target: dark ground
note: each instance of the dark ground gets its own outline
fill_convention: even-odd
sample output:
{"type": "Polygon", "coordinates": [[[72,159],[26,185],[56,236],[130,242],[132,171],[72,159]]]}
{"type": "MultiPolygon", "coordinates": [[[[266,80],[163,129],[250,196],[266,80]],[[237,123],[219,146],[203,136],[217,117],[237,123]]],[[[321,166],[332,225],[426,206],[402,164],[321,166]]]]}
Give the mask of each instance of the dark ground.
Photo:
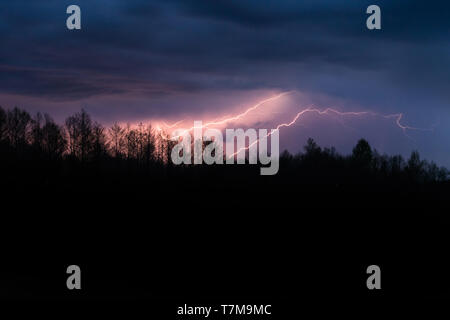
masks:
{"type": "Polygon", "coordinates": [[[311,309],[318,314],[354,310],[353,305],[372,307],[414,305],[418,301],[445,301],[450,298],[447,251],[449,233],[448,206],[449,185],[444,183],[431,186],[393,190],[358,184],[350,186],[308,185],[281,183],[273,177],[263,177],[216,180],[201,176],[198,180],[170,179],[145,187],[146,182],[131,184],[119,191],[111,186],[94,186],[88,183],[83,193],[79,185],[59,189],[50,188],[31,191],[20,187],[2,192],[2,297],[12,300],[42,301],[43,305],[55,299],[66,306],[103,306],[108,309],[124,306],[164,318],[175,318],[176,306],[186,303],[226,304],[230,303],[270,303],[276,315],[299,313],[311,309]],[[82,290],[77,292],[66,289],[66,267],[72,264],[80,265],[82,272],[82,290]],[[366,287],[366,267],[372,264],[380,265],[382,273],[382,291],[369,291],[366,287]]]}
{"type": "Polygon", "coordinates": [[[85,314],[92,307],[103,316],[123,311],[126,319],[135,313],[158,319],[176,318],[176,307],[192,303],[218,307],[222,304],[271,304],[274,319],[298,318],[308,310],[317,315],[353,312],[360,318],[376,310],[394,306],[399,313],[421,303],[446,302],[450,299],[447,252],[449,233],[450,182],[446,179],[447,171],[420,159],[418,153],[413,153],[408,161],[398,156],[390,157],[376,153],[365,140],[360,140],[350,156],[341,156],[332,149],[322,149],[310,138],[303,154],[282,154],[279,173],[274,176],[260,176],[258,166],[247,165],[197,166],[173,166],[158,159],[170,153],[170,145],[157,154],[155,147],[158,142],[151,132],[121,131],[129,145],[120,150],[112,149],[103,128],[90,122],[88,115],[83,112],[66,121],[66,129],[47,119],[44,126],[19,109],[4,113],[3,137],[0,141],[0,177],[1,229],[0,298],[16,311],[32,311],[47,306],[61,316],[56,306],[62,307],[64,315],[75,310],[85,314]],[[73,264],[81,266],[82,290],[72,292],[66,288],[67,267],[73,264]],[[369,291],[366,286],[366,268],[373,263],[381,268],[381,290],[369,291]],[[22,307],[24,301],[31,303],[31,308],[22,307]],[[66,140],[66,132],[72,132],[72,138],[66,140]]]}

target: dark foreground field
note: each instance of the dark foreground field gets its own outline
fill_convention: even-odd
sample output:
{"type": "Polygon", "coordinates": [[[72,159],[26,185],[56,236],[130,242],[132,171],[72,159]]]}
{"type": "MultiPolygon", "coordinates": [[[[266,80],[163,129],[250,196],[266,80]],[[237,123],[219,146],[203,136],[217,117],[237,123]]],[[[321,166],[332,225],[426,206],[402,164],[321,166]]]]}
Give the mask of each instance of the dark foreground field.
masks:
{"type": "MultiPolygon", "coordinates": [[[[174,166],[164,161],[164,155],[157,154],[153,145],[121,153],[93,143],[103,141],[80,139],[75,141],[94,141],[86,151],[80,144],[49,149],[46,140],[14,140],[11,132],[1,143],[1,276],[0,296],[15,303],[24,300],[54,305],[53,299],[70,309],[88,305],[111,311],[121,307],[126,313],[139,311],[162,318],[175,318],[177,306],[186,304],[273,304],[275,316],[299,314],[306,310],[332,314],[336,310],[355,310],[355,305],[373,309],[396,306],[398,310],[421,301],[445,301],[450,298],[448,273],[449,203],[450,187],[446,170],[423,160],[415,152],[406,160],[399,156],[380,155],[363,139],[357,144],[351,155],[341,156],[332,149],[322,149],[310,139],[303,152],[296,155],[285,153],[281,157],[279,174],[272,176],[260,176],[258,165],[174,166]],[[74,263],[82,269],[82,290],[73,292],[66,288],[66,268],[74,263]],[[381,268],[381,291],[369,291],[366,286],[366,268],[373,263],[381,268]]],[[[47,129],[61,139],[61,132],[50,123],[47,129]]]]}
{"type": "Polygon", "coordinates": [[[449,289],[447,251],[449,233],[448,206],[449,184],[444,182],[412,185],[376,184],[360,182],[343,185],[290,182],[277,177],[262,177],[246,171],[233,176],[228,171],[240,171],[236,166],[217,173],[203,172],[201,168],[192,174],[154,179],[147,175],[116,185],[112,182],[97,184],[99,177],[70,185],[33,188],[33,184],[2,191],[2,297],[10,299],[44,300],[57,299],[67,303],[103,305],[108,299],[123,300],[134,309],[146,309],[152,306],[153,313],[172,314],[177,306],[186,303],[268,303],[278,307],[278,315],[317,308],[326,313],[331,311],[319,307],[324,304],[352,310],[352,303],[400,306],[417,300],[450,297],[449,289]],[[82,290],[78,292],[66,290],[66,267],[72,264],[80,265],[82,272],[82,290]],[[366,267],[372,264],[380,265],[382,272],[382,290],[377,292],[366,290],[366,267]]]}

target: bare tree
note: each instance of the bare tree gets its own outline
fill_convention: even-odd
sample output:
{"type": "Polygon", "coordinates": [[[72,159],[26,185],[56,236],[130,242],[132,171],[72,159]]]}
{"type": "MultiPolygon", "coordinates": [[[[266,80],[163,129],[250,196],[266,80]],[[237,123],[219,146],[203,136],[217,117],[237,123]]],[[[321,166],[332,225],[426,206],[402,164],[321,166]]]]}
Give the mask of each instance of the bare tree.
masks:
{"type": "Polygon", "coordinates": [[[116,123],[115,122],[109,130],[108,129],[110,140],[110,145],[112,153],[113,156],[120,159],[125,152],[126,141],[125,140],[126,130],[116,123]]]}
{"type": "Polygon", "coordinates": [[[154,135],[152,131],[152,127],[149,125],[145,125],[140,123],[137,128],[136,132],[138,152],[137,157],[140,162],[145,163],[149,163],[153,159],[155,147],[155,140],[154,135]]]}
{"type": "Polygon", "coordinates": [[[31,144],[37,151],[41,151],[43,136],[42,128],[43,124],[43,117],[42,115],[39,111],[31,121],[31,130],[30,134],[31,138],[31,144]]]}
{"type": "Polygon", "coordinates": [[[128,124],[126,129],[126,133],[125,137],[126,141],[126,147],[127,159],[136,159],[137,157],[138,151],[137,134],[136,130],[132,129],[130,125],[128,124]]]}
{"type": "Polygon", "coordinates": [[[7,121],[7,114],[4,109],[0,106],[0,142],[6,139],[7,121]]]}
{"type": "Polygon", "coordinates": [[[44,116],[45,120],[45,124],[42,128],[42,143],[41,148],[46,155],[51,159],[56,159],[61,158],[65,151],[66,151],[67,143],[65,136],[64,130],[61,126],[57,125],[49,115],[45,114],[44,116]]]}
{"type": "Polygon", "coordinates": [[[69,145],[69,153],[74,156],[75,156],[83,161],[87,160],[89,156],[92,152],[94,147],[94,143],[95,137],[93,133],[93,125],[90,116],[82,109],[81,112],[67,118],[65,122],[67,130],[69,145]]]}
{"type": "Polygon", "coordinates": [[[144,141],[144,158],[146,163],[149,164],[153,159],[154,161],[155,143],[155,136],[152,129],[151,125],[148,125],[145,129],[146,131],[144,141]]]}
{"type": "Polygon", "coordinates": [[[95,122],[92,129],[93,139],[93,156],[97,159],[106,156],[108,149],[109,142],[107,141],[107,137],[105,133],[105,128],[100,124],[96,122],[95,122]]]}
{"type": "Polygon", "coordinates": [[[15,108],[7,112],[6,123],[6,134],[9,142],[12,146],[17,147],[25,145],[28,141],[29,132],[31,123],[31,118],[29,114],[25,111],[15,107],[15,108]]]}

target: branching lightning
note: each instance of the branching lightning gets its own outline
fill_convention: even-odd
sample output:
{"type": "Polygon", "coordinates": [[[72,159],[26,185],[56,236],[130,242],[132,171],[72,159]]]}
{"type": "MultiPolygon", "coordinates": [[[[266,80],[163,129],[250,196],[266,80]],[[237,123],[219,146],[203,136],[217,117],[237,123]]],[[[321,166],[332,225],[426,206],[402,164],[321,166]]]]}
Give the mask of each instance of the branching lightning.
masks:
{"type": "MultiPolygon", "coordinates": [[[[273,134],[274,130],[279,130],[283,127],[289,127],[295,124],[300,117],[307,113],[316,113],[320,115],[328,114],[332,113],[336,114],[340,116],[362,116],[366,115],[379,116],[386,118],[395,118],[395,122],[398,127],[404,132],[407,137],[410,137],[406,134],[406,130],[411,130],[432,131],[432,129],[426,129],[413,127],[401,124],[401,120],[404,114],[381,115],[370,111],[354,112],[341,112],[332,108],[327,108],[323,110],[309,107],[297,113],[293,119],[290,122],[278,124],[275,129],[267,134],[266,138],[273,134]]],[[[258,139],[249,145],[240,149],[230,156],[230,158],[234,157],[240,152],[248,149],[255,144],[260,140],[258,139]]]]}
{"type": "MultiPolygon", "coordinates": [[[[434,129],[427,129],[414,127],[402,124],[403,114],[401,113],[385,115],[369,111],[363,111],[357,112],[353,111],[347,112],[342,112],[332,108],[327,108],[322,110],[316,107],[308,107],[300,111],[288,122],[278,124],[272,131],[268,133],[266,137],[269,137],[274,131],[279,130],[284,127],[289,127],[297,123],[302,116],[308,113],[315,113],[319,115],[327,115],[334,114],[340,116],[373,116],[382,117],[388,119],[394,119],[396,126],[402,130],[405,135],[409,138],[406,132],[409,130],[432,131],[434,129]]],[[[292,93],[292,91],[284,92],[269,98],[263,100],[254,105],[243,112],[235,115],[219,118],[221,120],[214,120],[203,124],[200,128],[205,128],[215,126],[220,126],[230,122],[243,119],[253,111],[259,109],[266,104],[279,99],[282,97],[292,93]]],[[[170,138],[164,135],[163,130],[157,125],[157,130],[162,138],[166,140],[174,140],[178,139],[188,132],[190,132],[196,128],[194,127],[183,130],[182,134],[170,138]]],[[[231,158],[240,152],[248,149],[255,144],[259,142],[259,138],[251,144],[240,149],[230,156],[231,158]]],[[[171,125],[162,122],[163,126],[169,129],[175,128],[185,120],[181,120],[171,125]]],[[[258,111],[264,114],[273,114],[273,111],[258,111]]]]}
{"type": "MultiPolygon", "coordinates": [[[[242,119],[251,112],[259,108],[265,104],[269,102],[274,101],[286,95],[291,93],[291,91],[287,92],[285,92],[261,101],[249,108],[243,112],[237,115],[224,118],[225,119],[211,121],[206,123],[201,126],[202,129],[205,128],[213,126],[219,126],[230,122],[235,121],[242,119]]],[[[186,133],[191,131],[195,129],[195,127],[191,127],[191,128],[185,130],[179,135],[172,138],[172,139],[176,139],[182,136],[186,133]]],[[[160,128],[159,128],[158,132],[161,132],[160,128]]],[[[174,127],[175,125],[171,126],[174,127]]]]}

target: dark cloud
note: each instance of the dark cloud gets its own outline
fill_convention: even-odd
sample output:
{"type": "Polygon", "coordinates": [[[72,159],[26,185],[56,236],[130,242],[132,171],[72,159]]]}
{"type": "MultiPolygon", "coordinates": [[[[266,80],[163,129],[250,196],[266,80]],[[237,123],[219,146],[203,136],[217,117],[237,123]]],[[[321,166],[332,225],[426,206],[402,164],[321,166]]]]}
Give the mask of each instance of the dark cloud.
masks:
{"type": "MultiPolygon", "coordinates": [[[[185,1],[98,1],[78,1],[83,13],[83,31],[71,32],[64,28],[66,1],[19,1],[3,4],[2,29],[5,38],[0,60],[3,65],[36,66],[44,68],[77,69],[77,73],[58,79],[70,83],[91,83],[90,93],[104,94],[106,85],[75,78],[86,78],[93,71],[125,77],[167,83],[171,88],[177,79],[182,79],[179,88],[204,87],[205,91],[212,88],[236,89],[234,78],[239,77],[238,85],[244,89],[253,88],[302,87],[311,74],[323,73],[340,68],[370,72],[376,70],[385,72],[390,78],[415,84],[409,74],[411,65],[431,76],[427,84],[435,89],[448,82],[449,76],[441,71],[441,66],[433,62],[433,57],[441,58],[443,63],[448,65],[448,48],[434,46],[434,51],[422,49],[424,45],[433,46],[430,42],[448,34],[448,4],[433,5],[419,1],[398,2],[380,1],[383,11],[383,31],[370,33],[364,28],[366,1],[343,3],[339,1],[224,1],[189,0],[185,1]],[[209,75],[222,80],[199,83],[199,74],[209,75]],[[280,72],[273,73],[278,65],[280,72]]],[[[35,87],[35,75],[30,74],[29,94],[66,95],[66,90],[59,91],[52,87],[43,71],[43,79],[47,86],[35,87]]],[[[26,90],[27,78],[25,74],[19,90],[26,90]]],[[[0,81],[11,82],[7,74],[0,81]]],[[[7,90],[15,90],[10,86],[2,86],[7,90]]],[[[66,98],[78,98],[69,93],[66,98]]]]}
{"type": "Polygon", "coordinates": [[[450,77],[449,66],[450,3],[446,1],[398,0],[349,0],[264,0],[157,0],[87,0],[5,1],[0,2],[0,31],[2,48],[0,52],[0,95],[4,95],[62,102],[72,106],[76,103],[90,103],[98,116],[110,119],[115,111],[117,117],[136,117],[194,112],[201,110],[201,97],[207,95],[205,105],[214,100],[213,92],[219,100],[230,93],[270,90],[298,90],[310,94],[312,101],[320,103],[324,96],[344,102],[385,112],[406,112],[411,118],[432,122],[448,110],[450,77]],[[66,6],[77,3],[82,9],[83,30],[71,32],[65,28],[66,6]],[[382,7],[382,31],[368,31],[365,27],[366,7],[375,3],[382,7]],[[117,101],[130,101],[126,106],[110,108],[103,106],[104,97],[115,96],[117,101]]]}

